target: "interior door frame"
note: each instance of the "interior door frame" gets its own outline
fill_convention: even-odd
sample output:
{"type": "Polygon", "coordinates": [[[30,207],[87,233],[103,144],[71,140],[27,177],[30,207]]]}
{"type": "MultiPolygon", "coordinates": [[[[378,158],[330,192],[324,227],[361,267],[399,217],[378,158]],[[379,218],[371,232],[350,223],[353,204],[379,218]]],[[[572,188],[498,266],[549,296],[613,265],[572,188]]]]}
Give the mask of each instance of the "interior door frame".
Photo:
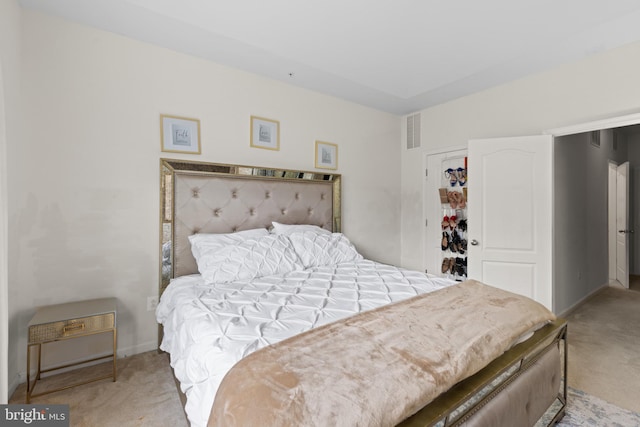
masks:
{"type": "Polygon", "coordinates": [[[556,137],[576,134],[598,130],[615,128],[640,124],[640,113],[635,113],[603,119],[562,127],[549,129],[543,131],[543,134],[548,134],[556,137]]]}

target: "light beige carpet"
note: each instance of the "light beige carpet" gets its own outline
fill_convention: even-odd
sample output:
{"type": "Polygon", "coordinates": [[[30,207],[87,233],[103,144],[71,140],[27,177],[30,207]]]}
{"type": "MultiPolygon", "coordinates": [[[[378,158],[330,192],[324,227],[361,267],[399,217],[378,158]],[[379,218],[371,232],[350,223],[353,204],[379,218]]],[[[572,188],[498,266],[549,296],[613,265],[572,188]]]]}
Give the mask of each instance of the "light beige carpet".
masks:
{"type": "MultiPolygon", "coordinates": [[[[188,426],[169,364],[168,355],[152,351],[126,358],[118,359],[117,382],[108,379],[33,398],[31,404],[70,404],[70,425],[81,427],[140,426],[179,427],[188,426]]],[[[38,382],[35,391],[39,393],[67,381],[73,382],[82,379],[109,373],[112,365],[107,363],[53,376],[38,382]]],[[[9,403],[25,403],[26,385],[23,384],[16,390],[9,403]]]]}
{"type": "MultiPolygon", "coordinates": [[[[640,413],[640,314],[640,293],[614,288],[606,288],[591,298],[568,316],[569,326],[569,386],[584,391],[612,404],[640,413]]],[[[105,380],[33,399],[33,403],[70,404],[71,426],[93,427],[128,426],[151,426],[188,427],[169,365],[168,355],[153,351],[118,360],[118,382],[105,380]]],[[[51,386],[54,381],[72,381],[76,378],[96,374],[96,366],[53,377],[38,385],[37,391],[44,390],[44,386],[51,386]]],[[[21,385],[13,395],[10,403],[24,403],[25,385],[21,385]]],[[[582,413],[566,417],[567,425],[573,426],[572,419],[591,419],[582,413]]],[[[598,408],[596,419],[607,418],[607,411],[598,408]]],[[[568,411],[577,411],[570,401],[568,411]]],[[[107,370],[112,366],[108,363],[100,368],[107,370]]]]}
{"type": "Polygon", "coordinates": [[[569,365],[568,385],[591,394],[616,405],[640,413],[640,293],[612,286],[604,289],[592,297],[574,311],[568,318],[569,365]]]}

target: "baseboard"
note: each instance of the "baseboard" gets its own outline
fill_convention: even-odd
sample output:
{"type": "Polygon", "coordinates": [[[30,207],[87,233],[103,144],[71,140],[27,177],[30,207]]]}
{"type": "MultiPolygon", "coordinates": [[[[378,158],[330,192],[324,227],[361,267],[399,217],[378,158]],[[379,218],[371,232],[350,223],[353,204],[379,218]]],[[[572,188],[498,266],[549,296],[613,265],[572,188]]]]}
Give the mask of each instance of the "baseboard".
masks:
{"type": "MultiPolygon", "coordinates": [[[[13,380],[9,382],[8,387],[8,398],[10,399],[13,395],[15,392],[17,388],[21,383],[26,382],[26,380],[22,381],[21,378],[21,374],[16,374],[13,378],[13,380]]],[[[26,379],[26,374],[25,377],[26,379]]]]}
{"type": "Polygon", "coordinates": [[[566,318],[572,314],[572,313],[589,299],[606,288],[610,286],[609,283],[605,283],[588,294],[569,307],[559,314],[557,316],[562,318],[566,318]]]}
{"type": "Polygon", "coordinates": [[[117,357],[120,358],[127,357],[142,353],[149,351],[157,350],[158,345],[156,340],[147,342],[123,348],[117,348],[117,357]]]}

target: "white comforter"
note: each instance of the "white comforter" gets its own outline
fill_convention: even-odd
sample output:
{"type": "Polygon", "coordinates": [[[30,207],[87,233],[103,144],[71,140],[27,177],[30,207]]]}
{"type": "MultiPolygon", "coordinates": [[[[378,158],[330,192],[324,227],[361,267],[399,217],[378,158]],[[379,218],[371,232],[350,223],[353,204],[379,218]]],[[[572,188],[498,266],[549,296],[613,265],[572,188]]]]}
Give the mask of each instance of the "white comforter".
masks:
{"type": "Polygon", "coordinates": [[[199,275],[186,276],[173,280],[162,296],[157,312],[157,320],[164,325],[164,336],[161,348],[171,354],[171,364],[187,398],[186,411],[192,426],[206,426],[217,389],[227,371],[243,357],[259,349],[315,327],[329,323],[357,313],[452,285],[453,281],[366,260],[357,261],[328,266],[315,267],[282,275],[261,277],[249,281],[218,284],[206,284],[199,275]]]}

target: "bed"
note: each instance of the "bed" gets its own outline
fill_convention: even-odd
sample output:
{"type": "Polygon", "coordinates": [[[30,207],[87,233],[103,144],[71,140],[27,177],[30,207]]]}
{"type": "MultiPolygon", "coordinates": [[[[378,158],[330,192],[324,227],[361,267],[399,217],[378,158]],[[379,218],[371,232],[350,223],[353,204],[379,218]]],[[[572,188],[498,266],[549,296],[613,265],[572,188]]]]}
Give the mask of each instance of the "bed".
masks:
{"type": "MultiPolygon", "coordinates": [[[[339,343],[345,329],[351,328],[349,343],[360,338],[363,355],[374,354],[364,349],[371,336],[356,337],[361,331],[371,332],[370,324],[390,315],[387,325],[402,328],[392,334],[380,327],[384,339],[395,339],[415,331],[432,331],[441,326],[443,317],[432,325],[411,322],[435,321],[436,316],[422,316],[424,304],[449,305],[452,293],[471,292],[501,292],[482,284],[457,282],[364,259],[341,231],[341,175],[161,159],[160,172],[161,227],[160,262],[159,349],[168,352],[191,425],[255,425],[256,419],[243,419],[241,414],[275,414],[274,406],[267,402],[259,413],[260,404],[247,390],[262,390],[266,383],[271,388],[266,395],[292,394],[268,374],[274,358],[283,358],[281,365],[292,369],[297,360],[304,371],[308,355],[327,368],[326,377],[336,376],[331,385],[354,376],[341,373],[319,354],[339,354],[345,346],[339,343]],[[409,319],[410,310],[422,310],[409,319]],[[310,356],[311,343],[319,347],[310,356]],[[244,383],[232,382],[235,375],[244,383]],[[245,373],[256,371],[253,379],[245,373]],[[262,356],[272,357],[266,363],[262,356]]],[[[447,384],[437,380],[439,388],[426,398],[424,391],[404,410],[390,418],[386,414],[395,413],[397,392],[382,396],[382,404],[355,411],[352,406],[341,413],[356,413],[355,420],[322,418],[294,419],[287,398],[278,420],[264,425],[493,425],[514,425],[553,424],[563,416],[566,402],[566,322],[540,310],[537,317],[500,321],[504,341],[498,344],[493,336],[476,340],[490,340],[493,353],[485,355],[486,360],[472,359],[478,366],[461,369],[447,384]]],[[[327,385],[313,386],[322,370],[315,369],[299,380],[310,382],[306,393],[314,404],[325,399],[327,385]]],[[[442,350],[447,355],[466,355],[465,346],[481,334],[463,330],[454,334],[460,345],[442,350]]],[[[422,384],[414,379],[415,363],[408,366],[398,390],[411,390],[410,381],[422,391],[422,384]]],[[[420,353],[425,338],[417,335],[404,351],[420,353]]],[[[349,400],[337,393],[337,400],[324,403],[334,408],[349,400]]],[[[376,346],[383,350],[398,346],[394,343],[376,346]]],[[[315,416],[324,417],[324,410],[317,410],[315,416]]],[[[501,314],[487,311],[485,318],[501,314]]],[[[450,334],[446,340],[449,345],[455,341],[450,334]]],[[[365,378],[385,376],[368,373],[365,378]]],[[[471,311],[482,311],[485,304],[471,311]]],[[[365,394],[361,401],[372,400],[365,394]]],[[[262,421],[270,415],[258,415],[262,421]]]]}

